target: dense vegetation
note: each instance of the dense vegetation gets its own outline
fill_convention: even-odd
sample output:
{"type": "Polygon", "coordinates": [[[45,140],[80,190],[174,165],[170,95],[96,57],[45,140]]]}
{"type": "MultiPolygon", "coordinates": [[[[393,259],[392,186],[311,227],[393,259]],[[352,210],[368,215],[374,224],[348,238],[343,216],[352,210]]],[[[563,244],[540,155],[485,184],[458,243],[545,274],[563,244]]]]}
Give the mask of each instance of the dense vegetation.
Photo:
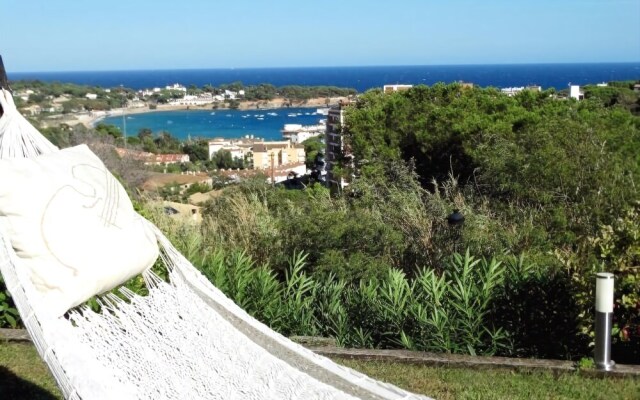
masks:
{"type": "MultiPolygon", "coordinates": [[[[390,162],[403,161],[414,165],[418,180],[432,194],[446,195],[452,208],[460,208],[467,218],[459,240],[475,254],[500,258],[500,254],[526,254],[528,259],[549,270],[554,279],[546,283],[545,290],[560,285],[582,309],[578,316],[581,331],[588,332],[591,325],[593,290],[593,272],[606,269],[617,274],[616,310],[619,338],[632,348],[640,343],[638,325],[640,317],[640,261],[638,227],[640,160],[640,93],[632,91],[633,81],[602,87],[589,86],[585,88],[586,100],[580,102],[558,98],[553,91],[539,92],[525,91],[514,97],[505,96],[492,89],[465,89],[458,85],[436,85],[432,87],[417,87],[407,92],[385,95],[378,91],[368,92],[350,109],[344,131],[355,162],[344,173],[358,175],[358,180],[395,180],[385,170],[390,162]],[[455,190],[446,189],[446,182],[456,182],[455,190]]],[[[535,285],[513,285],[509,292],[522,295],[535,289],[535,285]]],[[[520,330],[523,337],[533,333],[516,325],[501,325],[510,333],[520,330]]],[[[516,312],[515,304],[502,312],[516,312]]]]}
{"type": "Polygon", "coordinates": [[[209,86],[205,86],[202,90],[224,95],[225,90],[236,92],[245,90],[244,99],[253,101],[258,100],[271,100],[277,97],[288,99],[294,101],[301,101],[313,98],[332,97],[344,97],[356,94],[356,90],[349,88],[341,88],[333,86],[308,86],[290,85],[278,87],[265,83],[257,85],[250,85],[246,86],[240,82],[236,82],[229,84],[224,84],[217,87],[209,86]]]}
{"type": "MultiPolygon", "coordinates": [[[[443,196],[425,193],[425,206],[396,188],[387,189],[388,203],[372,202],[368,204],[358,198],[331,198],[325,188],[314,186],[301,193],[247,183],[224,194],[213,201],[205,213],[209,217],[201,231],[188,234],[178,229],[173,238],[212,281],[233,299],[267,324],[285,334],[330,335],[346,346],[403,347],[423,350],[520,356],[578,358],[587,355],[592,328],[591,320],[593,295],[591,273],[597,266],[564,269],[560,262],[536,263],[527,255],[514,256],[502,249],[493,257],[449,256],[459,244],[459,233],[445,224],[450,204],[443,196]],[[292,263],[290,254],[304,250],[306,257],[298,256],[292,263]]],[[[590,241],[589,253],[599,254],[599,248],[612,248],[613,243],[628,243],[618,247],[626,257],[608,256],[609,260],[627,259],[626,266],[607,268],[620,272],[617,316],[620,329],[616,337],[621,347],[627,350],[619,362],[637,359],[637,336],[631,331],[637,323],[637,276],[628,267],[640,244],[632,215],[611,230],[606,228],[590,241]]],[[[463,229],[479,229],[482,219],[471,218],[463,229]]]]}
{"type": "Polygon", "coordinates": [[[343,133],[353,158],[338,171],[351,181],[345,190],[332,196],[327,188],[315,184],[300,192],[266,185],[263,180],[250,180],[229,188],[207,205],[201,228],[169,223],[154,213],[149,214],[212,281],[249,312],[283,334],[331,335],[348,346],[396,347],[465,353],[566,358],[587,357],[593,337],[593,274],[600,269],[617,274],[614,359],[619,362],[640,362],[640,119],[637,115],[639,97],[628,83],[584,89],[587,99],[579,102],[560,98],[553,91],[525,91],[511,98],[492,88],[464,88],[457,84],[422,86],[398,93],[366,92],[348,111],[343,133]],[[447,216],[456,208],[466,217],[463,226],[449,226],[447,216]]]}
{"type": "Polygon", "coordinates": [[[366,176],[380,175],[380,168],[391,160],[412,160],[422,185],[433,191],[432,182],[442,183],[452,175],[476,200],[464,195],[471,206],[486,201],[501,225],[516,224],[520,226],[518,237],[507,247],[514,252],[527,251],[545,252],[560,247],[577,244],[580,237],[594,233],[600,224],[614,220],[622,210],[638,199],[637,182],[640,170],[639,119],[621,107],[606,107],[598,99],[580,102],[556,100],[550,92],[524,91],[516,97],[505,96],[492,89],[465,89],[457,85],[437,85],[430,88],[419,87],[405,93],[386,96],[378,92],[368,92],[350,111],[346,132],[356,161],[368,160],[357,172],[366,176]]]}
{"type": "Polygon", "coordinates": [[[45,82],[37,80],[20,81],[12,82],[12,88],[15,92],[19,92],[29,90],[33,91],[25,102],[18,96],[15,97],[16,104],[19,108],[34,105],[38,105],[47,109],[53,107],[55,98],[65,100],[58,102],[61,108],[60,112],[67,113],[76,112],[84,110],[106,110],[122,107],[128,99],[132,99],[135,95],[134,91],[130,89],[120,88],[115,88],[111,91],[107,91],[103,88],[85,85],[79,85],[70,83],[50,82],[45,82]],[[97,95],[97,99],[89,99],[85,97],[89,92],[97,95]]]}
{"type": "MultiPolygon", "coordinates": [[[[182,98],[185,94],[192,95],[201,95],[206,93],[214,95],[221,95],[225,98],[221,104],[230,108],[238,108],[241,100],[252,101],[268,101],[277,98],[283,98],[290,102],[302,102],[314,98],[345,97],[357,94],[355,89],[330,86],[302,86],[292,85],[277,87],[271,84],[262,84],[245,86],[240,82],[224,84],[218,86],[206,85],[199,87],[191,85],[184,91],[171,88],[160,88],[147,96],[142,96],[135,90],[123,87],[107,88],[69,83],[51,82],[45,82],[37,80],[12,81],[12,89],[25,94],[27,90],[31,91],[26,101],[20,97],[16,97],[16,103],[19,108],[38,105],[49,111],[56,103],[60,108],[53,112],[69,113],[82,111],[105,110],[120,108],[129,101],[136,99],[144,99],[151,107],[160,104],[166,104],[172,100],[182,98]],[[88,93],[97,95],[95,99],[85,98],[88,93]],[[227,91],[236,93],[232,97],[227,91]],[[244,90],[244,95],[237,94],[244,90]]],[[[213,106],[218,107],[217,103],[213,106]]]]}
{"type": "MultiPolygon", "coordinates": [[[[352,185],[333,198],[322,188],[309,188],[303,194],[245,184],[214,200],[206,210],[210,229],[206,237],[224,247],[244,251],[257,263],[284,275],[288,258],[295,249],[307,255],[305,271],[318,282],[335,279],[356,291],[373,282],[375,288],[391,279],[413,289],[429,271],[445,281],[458,282],[455,272],[463,267],[453,261],[450,254],[468,249],[482,264],[502,263],[486,311],[473,313],[482,319],[483,333],[473,339],[483,345],[449,340],[448,351],[496,352],[521,356],[574,357],[587,354],[592,339],[593,274],[599,270],[613,271],[619,279],[616,294],[616,349],[627,349],[619,356],[638,361],[640,315],[639,235],[640,120],[635,114],[638,94],[630,97],[630,85],[611,86],[606,95],[594,95],[601,87],[588,92],[587,101],[560,99],[554,92],[525,92],[510,98],[493,89],[463,89],[459,84],[417,88],[387,96],[379,91],[366,92],[348,112],[344,131],[354,162],[342,168],[352,185]],[[447,226],[446,215],[458,208],[467,217],[461,228],[447,226]],[[518,268],[506,268],[519,259],[518,268]],[[402,274],[392,279],[389,270],[402,274]]],[[[434,322],[425,322],[441,314],[455,327],[462,317],[448,311],[444,301],[436,311],[418,311],[427,319],[418,323],[401,307],[384,308],[378,300],[369,299],[385,309],[395,308],[403,316],[393,328],[380,322],[378,311],[365,312],[362,303],[351,310],[349,300],[342,306],[347,310],[348,337],[360,337],[349,344],[429,348],[420,334],[433,339],[434,322]],[[362,325],[358,315],[376,324],[362,325]],[[392,339],[382,337],[392,331],[392,339]]],[[[461,284],[472,294],[489,278],[476,276],[461,284]]],[[[403,304],[425,304],[412,290],[403,304]]],[[[323,327],[332,325],[316,316],[323,327]]]]}

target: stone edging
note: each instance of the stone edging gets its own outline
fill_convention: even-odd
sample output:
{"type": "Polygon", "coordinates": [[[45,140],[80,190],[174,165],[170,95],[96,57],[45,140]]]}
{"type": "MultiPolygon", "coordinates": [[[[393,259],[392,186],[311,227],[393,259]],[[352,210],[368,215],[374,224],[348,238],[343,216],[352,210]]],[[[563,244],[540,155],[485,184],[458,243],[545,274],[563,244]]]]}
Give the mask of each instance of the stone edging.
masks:
{"type": "MultiPolygon", "coordinates": [[[[497,368],[517,370],[544,370],[556,373],[578,372],[586,376],[605,377],[635,377],[640,378],[640,365],[617,365],[615,370],[608,372],[600,371],[593,369],[579,369],[574,362],[558,360],[493,357],[484,357],[439,353],[433,353],[402,350],[352,349],[339,348],[331,346],[317,347],[306,346],[311,350],[321,355],[333,358],[353,359],[367,361],[376,361],[406,363],[421,365],[480,369],[487,368],[497,368]]],[[[0,341],[19,342],[32,342],[26,330],[22,329],[0,329],[0,341]]]]}
{"type": "Polygon", "coordinates": [[[567,373],[578,372],[586,376],[607,377],[635,377],[640,378],[640,365],[617,365],[615,370],[608,372],[591,369],[578,369],[575,362],[558,360],[491,357],[422,352],[403,350],[350,349],[331,347],[310,347],[312,351],[327,357],[368,361],[375,361],[405,363],[421,365],[464,368],[479,369],[494,368],[498,369],[550,371],[554,373],[567,373]]]}
{"type": "Polygon", "coordinates": [[[19,342],[31,342],[31,339],[29,335],[26,330],[22,329],[8,329],[0,328],[0,341],[19,342]]]}

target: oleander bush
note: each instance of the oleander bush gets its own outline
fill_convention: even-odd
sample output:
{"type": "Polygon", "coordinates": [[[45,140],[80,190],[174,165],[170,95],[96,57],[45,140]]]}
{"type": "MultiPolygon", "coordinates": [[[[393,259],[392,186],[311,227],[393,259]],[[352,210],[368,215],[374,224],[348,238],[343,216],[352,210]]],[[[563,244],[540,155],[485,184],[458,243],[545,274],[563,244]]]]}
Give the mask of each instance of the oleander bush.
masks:
{"type": "Polygon", "coordinates": [[[246,311],[274,329],[285,335],[319,335],[335,337],[340,346],[391,348],[403,347],[410,349],[478,354],[494,354],[509,344],[502,329],[489,324],[489,308],[502,283],[504,270],[500,262],[495,260],[477,259],[467,253],[463,255],[456,254],[447,265],[447,270],[440,275],[433,269],[424,269],[412,280],[402,270],[390,269],[385,277],[362,280],[356,285],[331,275],[314,278],[305,272],[306,256],[301,253],[293,253],[282,281],[267,266],[257,266],[244,252],[217,250],[205,257],[197,259],[196,266],[220,289],[246,311]]]}

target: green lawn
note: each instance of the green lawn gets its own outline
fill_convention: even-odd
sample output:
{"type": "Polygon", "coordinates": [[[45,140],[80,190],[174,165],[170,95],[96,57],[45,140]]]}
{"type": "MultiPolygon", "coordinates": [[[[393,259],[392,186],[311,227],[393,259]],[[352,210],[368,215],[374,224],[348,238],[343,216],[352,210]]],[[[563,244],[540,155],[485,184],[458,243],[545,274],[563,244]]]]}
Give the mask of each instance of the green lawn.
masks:
{"type": "MultiPolygon", "coordinates": [[[[572,373],[555,376],[551,373],[531,372],[516,372],[504,370],[480,370],[430,367],[407,364],[344,360],[336,360],[341,363],[378,379],[390,382],[411,391],[428,395],[437,399],[524,399],[528,400],[541,399],[640,399],[640,378],[611,379],[589,378],[572,373]]],[[[24,400],[53,399],[61,399],[62,397],[46,367],[39,359],[33,346],[27,343],[0,343],[0,399],[24,400]]]]}
{"type": "Polygon", "coordinates": [[[53,399],[63,399],[62,395],[56,385],[54,380],[46,366],[39,357],[34,347],[28,343],[10,343],[0,342],[0,399],[30,400],[53,399]]]}
{"type": "Polygon", "coordinates": [[[422,393],[440,400],[455,399],[507,399],[511,400],[524,399],[528,400],[539,399],[640,399],[640,378],[590,378],[573,373],[555,374],[548,372],[520,372],[498,369],[470,369],[422,366],[418,365],[366,361],[336,360],[341,363],[377,379],[389,382],[415,393],[422,393]]]}

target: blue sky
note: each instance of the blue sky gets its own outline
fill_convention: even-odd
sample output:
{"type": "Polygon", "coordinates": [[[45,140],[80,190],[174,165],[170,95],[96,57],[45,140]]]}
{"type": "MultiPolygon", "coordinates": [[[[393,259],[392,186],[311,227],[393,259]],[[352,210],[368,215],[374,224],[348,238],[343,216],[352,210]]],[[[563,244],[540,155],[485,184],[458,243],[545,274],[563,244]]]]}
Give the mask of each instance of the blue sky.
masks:
{"type": "Polygon", "coordinates": [[[232,68],[314,66],[552,63],[557,62],[617,62],[640,61],[640,0],[327,0],[323,1],[261,0],[206,1],[202,0],[127,0],[92,1],[52,0],[4,0],[0,5],[0,51],[9,72],[202,68],[232,68]]]}

